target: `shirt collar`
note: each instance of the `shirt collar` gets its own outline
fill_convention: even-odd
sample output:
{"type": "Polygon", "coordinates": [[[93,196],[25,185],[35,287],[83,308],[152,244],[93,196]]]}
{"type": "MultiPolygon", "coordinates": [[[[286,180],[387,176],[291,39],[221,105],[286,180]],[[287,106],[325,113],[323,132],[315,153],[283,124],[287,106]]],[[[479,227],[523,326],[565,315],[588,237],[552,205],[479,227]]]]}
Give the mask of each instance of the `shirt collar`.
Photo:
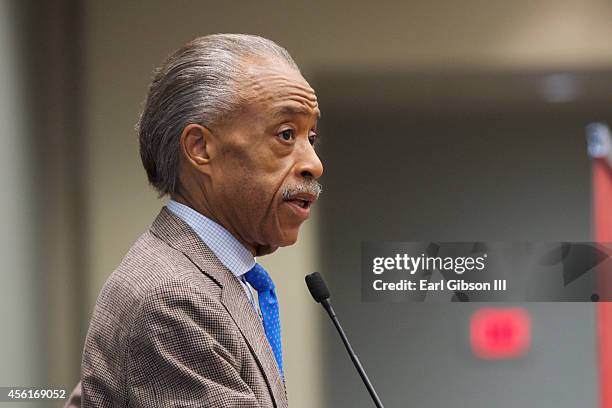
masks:
{"type": "Polygon", "coordinates": [[[251,252],[243,245],[230,233],[222,226],[191,208],[174,200],[170,200],[166,206],[168,210],[188,224],[226,267],[239,279],[255,265],[256,261],[251,252]]]}

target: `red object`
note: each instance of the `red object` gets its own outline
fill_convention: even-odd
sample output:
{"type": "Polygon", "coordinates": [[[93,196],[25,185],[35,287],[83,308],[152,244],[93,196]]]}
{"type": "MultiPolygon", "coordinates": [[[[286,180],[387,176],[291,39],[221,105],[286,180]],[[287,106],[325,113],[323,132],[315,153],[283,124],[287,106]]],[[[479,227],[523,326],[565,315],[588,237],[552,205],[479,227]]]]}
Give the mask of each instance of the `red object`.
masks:
{"type": "Polygon", "coordinates": [[[523,308],[483,308],[474,313],[471,320],[470,329],[470,337],[472,349],[475,355],[484,359],[508,359],[520,357],[528,351],[531,343],[531,320],[529,315],[523,308]]]}
{"type": "MultiPolygon", "coordinates": [[[[612,169],[605,159],[594,159],[592,163],[592,179],[595,240],[599,242],[612,242],[612,169]]],[[[612,302],[599,302],[597,310],[598,322],[599,358],[600,408],[612,408],[612,302]]],[[[602,299],[610,299],[612,284],[610,276],[604,275],[602,270],[598,277],[598,290],[602,299]]]]}

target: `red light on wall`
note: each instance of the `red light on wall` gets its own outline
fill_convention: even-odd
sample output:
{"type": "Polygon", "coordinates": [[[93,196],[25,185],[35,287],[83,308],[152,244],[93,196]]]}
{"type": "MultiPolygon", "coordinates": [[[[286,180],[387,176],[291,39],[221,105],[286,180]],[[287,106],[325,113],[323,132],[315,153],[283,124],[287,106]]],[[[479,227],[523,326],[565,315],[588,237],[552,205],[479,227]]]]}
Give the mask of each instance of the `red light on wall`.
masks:
{"type": "Polygon", "coordinates": [[[529,314],[523,308],[506,308],[502,309],[488,308],[484,308],[475,312],[471,318],[470,329],[470,338],[472,349],[475,355],[483,359],[508,359],[520,357],[526,353],[529,349],[531,341],[531,320],[529,314]]]}

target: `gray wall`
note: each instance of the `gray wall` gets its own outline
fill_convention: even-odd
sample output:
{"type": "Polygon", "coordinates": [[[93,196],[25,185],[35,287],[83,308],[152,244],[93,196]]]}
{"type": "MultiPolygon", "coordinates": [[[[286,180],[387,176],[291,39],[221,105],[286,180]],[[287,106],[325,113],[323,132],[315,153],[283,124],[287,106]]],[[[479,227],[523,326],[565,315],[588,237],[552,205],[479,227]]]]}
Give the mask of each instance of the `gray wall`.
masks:
{"type": "MultiPolygon", "coordinates": [[[[553,105],[542,100],[537,94],[538,74],[447,73],[443,75],[388,73],[382,76],[355,73],[351,76],[323,73],[316,78],[325,106],[321,151],[326,167],[321,225],[321,247],[324,271],[333,292],[333,303],[363,363],[387,406],[457,407],[597,407],[597,381],[595,308],[590,304],[520,304],[531,313],[533,321],[533,347],[526,356],[510,361],[483,361],[473,356],[468,342],[470,316],[479,306],[503,307],[503,304],[362,303],[360,297],[360,241],[490,241],[590,240],[590,164],[585,152],[584,126],[590,121],[612,119],[607,103],[586,89],[589,78],[602,73],[582,73],[574,78],[584,91],[581,101],[553,105]],[[427,101],[437,101],[430,110],[427,101]]],[[[327,406],[371,407],[371,402],[330,322],[323,330],[326,344],[327,406]]]]}
{"type": "Polygon", "coordinates": [[[30,253],[40,250],[36,238],[36,218],[34,210],[37,196],[32,186],[35,177],[27,160],[32,154],[29,138],[28,107],[30,103],[27,77],[24,73],[27,63],[23,43],[28,26],[22,9],[10,3],[2,2],[0,6],[0,90],[0,174],[0,189],[2,196],[0,203],[0,256],[3,261],[0,289],[0,321],[3,327],[0,339],[0,384],[7,386],[23,386],[33,384],[45,377],[36,369],[37,362],[43,355],[40,351],[41,322],[36,311],[39,307],[36,260],[30,253]]]}

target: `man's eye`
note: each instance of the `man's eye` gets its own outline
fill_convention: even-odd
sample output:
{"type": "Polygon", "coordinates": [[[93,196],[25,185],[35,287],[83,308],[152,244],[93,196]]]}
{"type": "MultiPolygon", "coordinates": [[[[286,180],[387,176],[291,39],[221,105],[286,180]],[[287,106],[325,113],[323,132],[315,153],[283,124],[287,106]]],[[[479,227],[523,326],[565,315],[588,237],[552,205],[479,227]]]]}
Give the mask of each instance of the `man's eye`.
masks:
{"type": "Polygon", "coordinates": [[[293,137],[294,134],[292,129],[288,129],[283,131],[278,135],[285,141],[290,141],[293,137]]]}
{"type": "Polygon", "coordinates": [[[309,136],[309,140],[310,144],[314,146],[316,144],[317,140],[317,135],[318,134],[314,133],[309,136]]]}
{"type": "Polygon", "coordinates": [[[293,138],[293,129],[286,129],[288,130],[284,130],[278,134],[281,138],[282,139],[287,142],[291,141],[293,138]]]}

